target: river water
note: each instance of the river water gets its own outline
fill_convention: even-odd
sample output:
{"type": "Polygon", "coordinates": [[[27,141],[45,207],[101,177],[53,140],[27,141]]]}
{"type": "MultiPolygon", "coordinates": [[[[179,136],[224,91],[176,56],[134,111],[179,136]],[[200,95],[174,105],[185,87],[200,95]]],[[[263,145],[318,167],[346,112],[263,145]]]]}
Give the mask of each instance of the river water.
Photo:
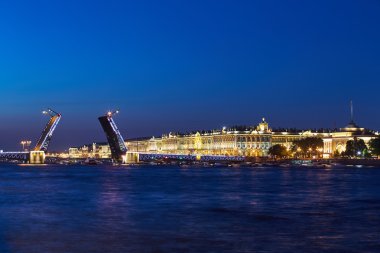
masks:
{"type": "Polygon", "coordinates": [[[36,167],[0,164],[0,252],[34,253],[103,252],[156,252],[293,252],[380,252],[380,168],[350,167],[329,169],[313,168],[200,168],[157,167],[57,166],[53,165],[36,167]]]}

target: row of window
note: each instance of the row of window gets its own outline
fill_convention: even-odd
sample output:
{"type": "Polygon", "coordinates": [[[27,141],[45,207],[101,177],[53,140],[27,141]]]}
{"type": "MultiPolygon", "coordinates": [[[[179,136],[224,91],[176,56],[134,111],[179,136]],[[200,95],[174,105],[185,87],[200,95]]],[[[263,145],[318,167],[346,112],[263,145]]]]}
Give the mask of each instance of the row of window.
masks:
{"type": "Polygon", "coordinates": [[[268,136],[262,136],[260,137],[239,137],[237,138],[237,142],[270,142],[270,137],[268,136]]]}
{"type": "Polygon", "coordinates": [[[251,149],[249,148],[258,149],[269,149],[270,147],[270,145],[268,144],[238,144],[237,147],[241,149],[251,149]]]}

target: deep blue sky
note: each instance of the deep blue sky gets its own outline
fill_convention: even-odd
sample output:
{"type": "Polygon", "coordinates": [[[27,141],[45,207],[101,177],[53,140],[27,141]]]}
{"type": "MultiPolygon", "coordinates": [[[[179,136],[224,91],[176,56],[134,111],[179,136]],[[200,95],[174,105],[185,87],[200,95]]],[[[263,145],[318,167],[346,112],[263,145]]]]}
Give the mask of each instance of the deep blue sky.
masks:
{"type": "Polygon", "coordinates": [[[219,0],[159,1],[16,1],[0,1],[0,107],[0,149],[17,149],[19,141],[26,138],[35,142],[47,119],[39,112],[49,106],[64,114],[52,143],[52,149],[63,149],[73,145],[105,140],[97,118],[112,107],[122,110],[116,120],[124,136],[131,137],[159,135],[163,132],[215,128],[225,125],[256,124],[264,115],[272,126],[295,127],[303,128],[343,126],[349,121],[348,106],[350,98],[354,100],[357,121],[361,126],[380,130],[379,106],[380,74],[380,0],[312,1],[223,1],[219,0]]]}

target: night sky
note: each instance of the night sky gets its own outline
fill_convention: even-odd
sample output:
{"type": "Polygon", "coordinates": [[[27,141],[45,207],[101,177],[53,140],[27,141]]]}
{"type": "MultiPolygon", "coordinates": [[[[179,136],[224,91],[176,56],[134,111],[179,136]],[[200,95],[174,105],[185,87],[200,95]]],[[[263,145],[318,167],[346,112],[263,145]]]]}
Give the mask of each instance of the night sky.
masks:
{"type": "Polygon", "coordinates": [[[359,125],[380,131],[379,106],[380,74],[380,0],[312,1],[208,1],[204,0],[174,1],[77,1],[15,1],[0,1],[0,107],[0,150],[18,150],[21,139],[30,139],[35,143],[48,118],[40,113],[48,106],[62,113],[63,117],[52,142],[51,150],[62,150],[72,146],[106,140],[96,118],[110,109],[120,109],[121,113],[115,119],[125,138],[158,135],[172,131],[220,128],[225,125],[255,125],[265,116],[271,127],[325,128],[345,126],[349,120],[349,100],[353,99],[355,107],[355,119],[359,125]]]}

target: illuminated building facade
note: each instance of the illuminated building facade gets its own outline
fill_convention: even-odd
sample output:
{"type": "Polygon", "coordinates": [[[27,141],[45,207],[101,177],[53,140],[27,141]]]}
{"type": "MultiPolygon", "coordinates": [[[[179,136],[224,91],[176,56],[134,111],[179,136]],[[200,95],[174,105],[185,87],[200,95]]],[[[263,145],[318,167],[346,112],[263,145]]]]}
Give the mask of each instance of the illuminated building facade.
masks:
{"type": "Polygon", "coordinates": [[[367,129],[360,127],[355,124],[352,119],[351,122],[345,127],[340,129],[339,131],[333,132],[327,137],[323,138],[324,146],[324,157],[327,158],[332,157],[336,154],[342,154],[346,149],[346,143],[351,140],[363,140],[368,147],[370,140],[378,137],[378,133],[376,133],[367,129]]]}
{"type": "MultiPolygon", "coordinates": [[[[307,131],[292,129],[270,129],[264,118],[256,127],[240,127],[224,128],[219,130],[203,131],[199,131],[186,134],[179,134],[171,133],[158,137],[130,139],[126,140],[125,144],[129,152],[133,152],[157,154],[207,155],[223,155],[232,156],[263,157],[268,156],[269,148],[274,145],[279,144],[285,146],[289,151],[292,148],[294,141],[309,137],[317,137],[322,138],[324,145],[323,152],[325,158],[333,157],[334,153],[340,153],[346,150],[346,141],[356,139],[363,139],[367,146],[371,139],[376,138],[378,135],[371,131],[359,127],[352,121],[348,126],[337,131],[322,130],[307,131]]],[[[111,158],[111,151],[108,143],[95,143],[77,148],[69,148],[69,158],[111,158]]]]}
{"type": "Polygon", "coordinates": [[[350,101],[350,121],[347,126],[342,128],[338,131],[332,132],[331,135],[326,138],[323,138],[324,146],[324,157],[327,158],[332,157],[336,154],[339,155],[346,151],[346,145],[348,141],[357,140],[363,140],[368,148],[370,140],[378,137],[378,133],[358,126],[354,121],[354,110],[353,103],[354,102],[350,101]]]}
{"type": "MultiPolygon", "coordinates": [[[[234,156],[263,157],[268,156],[269,149],[272,145],[279,144],[283,145],[290,149],[294,141],[307,137],[314,136],[322,136],[321,133],[306,131],[272,131],[264,118],[256,127],[234,127],[208,131],[201,131],[185,134],[180,134],[170,133],[159,137],[132,139],[126,140],[125,143],[129,152],[151,153],[162,154],[180,154],[187,155],[191,154],[200,155],[221,155],[234,156]]],[[[111,152],[107,143],[94,144],[85,146],[78,148],[69,148],[69,156],[72,158],[85,158],[89,157],[98,158],[110,158],[111,152]]]]}
{"type": "Polygon", "coordinates": [[[320,131],[316,131],[306,130],[308,131],[300,130],[288,130],[284,131],[273,131],[272,134],[272,146],[278,144],[284,146],[289,150],[292,148],[294,141],[295,141],[309,137],[317,137],[322,138],[329,137],[330,133],[328,131],[318,130],[320,131]]]}
{"type": "MultiPolygon", "coordinates": [[[[212,155],[243,156],[266,156],[271,145],[271,132],[267,124],[263,118],[263,120],[258,127],[238,127],[229,129],[225,128],[218,130],[196,132],[188,134],[176,134],[170,133],[159,138],[154,138],[149,139],[146,145],[146,152],[172,154],[183,154],[212,155]]],[[[130,151],[137,151],[131,143],[128,143],[130,151]]]]}

